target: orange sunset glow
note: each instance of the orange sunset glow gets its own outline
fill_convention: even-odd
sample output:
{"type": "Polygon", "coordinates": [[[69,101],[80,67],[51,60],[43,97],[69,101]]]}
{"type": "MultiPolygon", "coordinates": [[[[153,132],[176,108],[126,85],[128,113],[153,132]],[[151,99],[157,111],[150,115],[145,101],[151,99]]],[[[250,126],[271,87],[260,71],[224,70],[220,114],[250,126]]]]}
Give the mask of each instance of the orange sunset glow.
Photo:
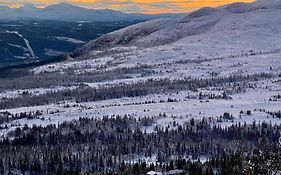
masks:
{"type": "Polygon", "coordinates": [[[8,6],[12,8],[17,8],[21,7],[25,3],[29,3],[34,4],[39,7],[44,7],[51,4],[61,3],[62,2],[69,3],[80,6],[88,8],[103,9],[110,9],[117,10],[130,13],[132,12],[156,14],[159,13],[178,13],[189,12],[195,10],[199,8],[208,6],[209,7],[215,7],[220,6],[226,4],[237,2],[242,2],[249,3],[255,0],[111,0],[113,1],[107,0],[11,0],[13,1],[0,0],[0,4],[8,6]]]}

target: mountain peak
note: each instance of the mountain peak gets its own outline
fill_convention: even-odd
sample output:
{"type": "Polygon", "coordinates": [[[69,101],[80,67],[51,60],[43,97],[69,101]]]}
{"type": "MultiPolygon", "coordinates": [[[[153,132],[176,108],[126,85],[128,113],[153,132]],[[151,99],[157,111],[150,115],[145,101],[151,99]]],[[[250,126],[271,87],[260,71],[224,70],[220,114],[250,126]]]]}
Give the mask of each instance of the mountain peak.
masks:
{"type": "Polygon", "coordinates": [[[263,9],[280,9],[281,7],[281,0],[258,0],[251,3],[241,3],[243,2],[235,3],[223,6],[221,8],[233,13],[241,13],[253,11],[263,9]]]}
{"type": "Polygon", "coordinates": [[[55,4],[47,6],[46,9],[84,9],[84,8],[77,6],[74,5],[69,3],[57,3],[59,4],[55,4]]]}
{"type": "Polygon", "coordinates": [[[36,6],[32,4],[26,3],[27,4],[22,4],[24,5],[19,8],[21,10],[29,10],[27,11],[31,10],[35,10],[38,8],[36,6]]]}
{"type": "Polygon", "coordinates": [[[281,0],[258,0],[256,1],[252,4],[259,6],[261,6],[267,8],[277,8],[275,7],[280,8],[281,6],[281,0]]]}
{"type": "MultiPolygon", "coordinates": [[[[264,41],[271,42],[274,37],[268,37],[268,32],[273,36],[278,36],[271,31],[279,32],[280,26],[275,24],[279,24],[281,14],[280,10],[275,10],[276,8],[281,7],[281,0],[260,0],[252,3],[236,3],[215,8],[205,7],[184,16],[179,19],[161,20],[151,21],[124,28],[125,29],[110,33],[90,42],[84,46],[75,50],[72,55],[82,55],[92,50],[99,49],[110,48],[122,45],[129,46],[152,47],[174,43],[178,41],[181,42],[184,40],[188,41],[197,37],[203,37],[198,39],[200,41],[206,36],[207,39],[214,36],[213,34],[217,32],[215,40],[220,40],[222,35],[228,36],[232,36],[233,42],[236,38],[235,34],[239,33],[238,38],[244,37],[245,44],[246,43],[256,36],[256,33],[261,33],[267,31],[262,40],[259,41],[261,48],[266,46],[264,41]],[[244,19],[248,20],[237,22],[244,19]]],[[[241,42],[239,39],[237,42],[241,42]]]]}

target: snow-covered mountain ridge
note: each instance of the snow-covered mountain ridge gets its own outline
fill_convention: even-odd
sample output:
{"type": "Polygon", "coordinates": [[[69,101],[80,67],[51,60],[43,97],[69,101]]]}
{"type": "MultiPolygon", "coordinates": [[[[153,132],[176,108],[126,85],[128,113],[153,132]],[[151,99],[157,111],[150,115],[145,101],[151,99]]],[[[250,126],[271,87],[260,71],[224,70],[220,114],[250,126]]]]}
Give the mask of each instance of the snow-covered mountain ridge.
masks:
{"type": "Polygon", "coordinates": [[[209,47],[214,47],[222,45],[234,47],[229,49],[238,49],[238,51],[247,49],[252,50],[265,50],[270,51],[278,49],[281,43],[280,37],[281,35],[281,0],[259,0],[252,3],[236,3],[215,8],[203,8],[177,19],[158,19],[127,27],[118,31],[110,33],[90,42],[83,47],[76,50],[72,55],[74,56],[84,54],[95,49],[120,46],[127,46],[150,47],[170,44],[171,45],[184,45],[186,50],[190,49],[190,44],[194,45],[195,44],[209,45],[209,47]]]}

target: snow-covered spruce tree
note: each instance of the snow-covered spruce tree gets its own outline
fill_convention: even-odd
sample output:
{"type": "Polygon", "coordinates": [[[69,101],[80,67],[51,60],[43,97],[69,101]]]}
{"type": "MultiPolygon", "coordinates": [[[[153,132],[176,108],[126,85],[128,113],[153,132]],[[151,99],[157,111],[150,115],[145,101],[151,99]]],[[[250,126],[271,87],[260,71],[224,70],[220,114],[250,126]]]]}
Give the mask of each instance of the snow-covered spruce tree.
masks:
{"type": "Polygon", "coordinates": [[[264,145],[260,144],[259,148],[254,150],[252,155],[247,158],[246,159],[247,166],[246,169],[246,174],[255,175],[280,175],[281,173],[281,136],[279,139],[279,143],[275,144],[268,144],[264,145]]]}

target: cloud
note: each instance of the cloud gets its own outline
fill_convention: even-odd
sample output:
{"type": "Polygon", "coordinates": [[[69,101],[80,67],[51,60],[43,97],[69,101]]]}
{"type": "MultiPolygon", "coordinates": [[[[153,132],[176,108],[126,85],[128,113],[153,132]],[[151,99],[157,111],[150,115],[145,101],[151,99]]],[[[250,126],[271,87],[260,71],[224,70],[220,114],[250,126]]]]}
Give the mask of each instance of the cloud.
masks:
{"type": "Polygon", "coordinates": [[[64,2],[74,4],[85,7],[89,8],[104,9],[111,9],[129,12],[155,13],[181,12],[186,12],[200,8],[205,6],[209,6],[214,7],[229,3],[241,1],[246,2],[251,2],[254,0],[8,0],[10,1],[4,0],[0,0],[0,5],[14,5],[18,6],[27,3],[31,3],[40,6],[64,2]]]}

